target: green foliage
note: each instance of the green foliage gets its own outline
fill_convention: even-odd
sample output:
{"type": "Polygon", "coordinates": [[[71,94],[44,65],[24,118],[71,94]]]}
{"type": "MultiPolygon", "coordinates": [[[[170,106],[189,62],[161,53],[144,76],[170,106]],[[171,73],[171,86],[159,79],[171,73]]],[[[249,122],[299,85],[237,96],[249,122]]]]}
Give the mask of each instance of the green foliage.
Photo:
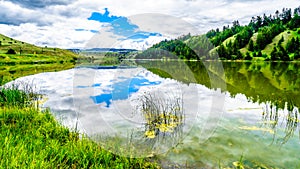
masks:
{"type": "Polygon", "coordinates": [[[234,35],[244,29],[244,27],[240,26],[238,21],[234,21],[233,24],[233,25],[230,29],[229,24],[226,28],[226,26],[223,26],[223,31],[221,32],[220,33],[219,29],[215,30],[210,30],[206,35],[211,41],[213,45],[217,46],[219,45],[228,38],[234,35]]]}
{"type": "Polygon", "coordinates": [[[262,52],[260,50],[257,55],[257,57],[263,57],[262,52]]]}
{"type": "Polygon", "coordinates": [[[236,47],[237,48],[239,49],[242,48],[247,45],[249,41],[253,34],[253,32],[249,26],[247,26],[243,28],[236,36],[235,43],[237,44],[236,47]]]}
{"type": "Polygon", "coordinates": [[[245,58],[243,59],[248,60],[252,60],[252,58],[249,52],[247,52],[245,58]]]}
{"type": "Polygon", "coordinates": [[[217,50],[218,53],[220,58],[223,59],[221,58],[225,59],[228,59],[230,56],[227,51],[227,50],[223,44],[221,44],[217,50]]]}
{"type": "Polygon", "coordinates": [[[280,40],[278,42],[278,46],[282,44],[284,41],[284,37],[282,36],[280,40]]]}
{"type": "Polygon", "coordinates": [[[254,51],[254,43],[252,39],[249,40],[248,49],[250,51],[254,51]]]}
{"type": "Polygon", "coordinates": [[[298,49],[300,45],[295,39],[286,45],[285,33],[286,29],[290,31],[290,35],[295,36],[296,28],[300,28],[300,7],[295,9],[293,15],[291,9],[284,8],[281,13],[277,10],[274,15],[267,16],[266,13],[262,16],[253,17],[248,25],[241,26],[238,21],[234,21],[231,27],[228,25],[223,27],[222,32],[219,28],[208,31],[205,35],[212,44],[206,43],[207,39],[203,38],[203,36],[193,36],[187,35],[174,40],[165,40],[153,46],[151,50],[147,50],[136,57],[140,59],[151,58],[159,58],[157,59],[168,57],[173,58],[175,57],[183,59],[215,59],[218,53],[219,59],[225,59],[229,60],[242,59],[248,51],[250,56],[245,56],[247,60],[251,59],[251,55],[254,57],[259,57],[264,59],[279,60],[283,60],[287,61],[291,59],[288,55],[295,55],[294,59],[298,57],[298,49]],[[274,44],[276,45],[272,52],[272,48],[269,44],[274,44]],[[280,39],[277,36],[283,32],[285,32],[280,39]],[[273,42],[279,40],[277,44],[273,42]],[[210,50],[215,46],[215,50],[210,50]],[[271,51],[273,56],[271,56],[271,51]]]}
{"type": "Polygon", "coordinates": [[[290,53],[294,53],[300,50],[300,39],[298,37],[296,38],[293,37],[290,41],[289,40],[286,46],[287,51],[290,53]]]}
{"type": "Polygon", "coordinates": [[[16,54],[16,52],[12,49],[11,48],[5,53],[8,54],[16,54]]]}
{"type": "MultiPolygon", "coordinates": [[[[220,58],[227,59],[238,59],[240,55],[238,50],[244,48],[248,43],[248,50],[253,56],[268,58],[260,53],[254,53],[258,51],[264,50],[267,45],[271,43],[276,36],[287,29],[287,28],[294,29],[299,27],[300,22],[299,20],[300,8],[296,8],[293,17],[292,14],[291,9],[284,8],[281,13],[277,10],[274,16],[270,15],[270,16],[265,15],[261,16],[253,17],[250,22],[247,26],[238,26],[238,30],[236,25],[231,27],[227,26],[223,26],[223,31],[215,30],[211,30],[205,35],[210,39],[212,43],[219,46],[217,51],[218,51],[220,58]],[[257,36],[255,37],[255,41],[251,39],[254,32],[257,32],[257,36]],[[226,43],[228,38],[234,38],[232,42],[226,43]]],[[[281,45],[282,45],[285,40],[283,36],[282,37],[275,48],[279,50],[279,52],[273,52],[273,59],[277,60],[279,59],[290,60],[287,55],[283,56],[286,52],[291,53],[286,49],[282,49],[281,45]]],[[[247,50],[242,50],[247,53],[247,50]]],[[[295,46],[300,46],[296,44],[295,46]]]]}
{"type": "Polygon", "coordinates": [[[0,158],[1,156],[0,164],[1,168],[156,168],[155,165],[144,159],[136,159],[117,156],[103,149],[96,144],[92,142],[85,137],[79,138],[79,134],[68,129],[58,124],[53,117],[48,111],[40,112],[38,110],[30,109],[4,108],[6,109],[0,109],[0,122],[1,126],[0,131],[0,158]]]}
{"type": "Polygon", "coordinates": [[[265,27],[259,30],[257,37],[256,43],[258,48],[258,49],[262,50],[270,43],[271,43],[274,37],[283,31],[284,31],[284,29],[283,25],[273,24],[275,25],[273,25],[269,27],[265,27]]]}
{"type": "Polygon", "coordinates": [[[193,36],[195,37],[190,37],[189,39],[185,41],[188,46],[195,52],[200,59],[215,59],[216,56],[215,56],[209,52],[215,47],[206,36],[193,36]]]}
{"type": "Polygon", "coordinates": [[[0,91],[0,107],[9,106],[19,107],[20,108],[29,107],[33,105],[33,100],[34,100],[38,99],[38,95],[34,93],[34,89],[30,84],[20,83],[18,84],[13,84],[12,86],[8,87],[2,87],[0,91]]]}
{"type": "Polygon", "coordinates": [[[157,164],[151,163],[149,159],[130,158],[117,156],[101,148],[101,147],[84,136],[79,137],[79,133],[72,131],[56,122],[54,118],[47,109],[42,112],[26,103],[33,101],[32,92],[31,93],[32,87],[26,85],[23,91],[18,90],[16,86],[12,86],[11,88],[5,88],[1,90],[1,95],[0,99],[1,103],[0,112],[0,159],[0,167],[3,168],[158,168],[157,164]]]}
{"type": "Polygon", "coordinates": [[[165,40],[159,43],[154,45],[149,49],[141,53],[136,56],[137,59],[160,59],[165,58],[176,59],[180,58],[181,59],[192,60],[190,59],[196,60],[198,60],[203,56],[208,59],[209,51],[214,48],[213,47],[210,42],[209,42],[205,36],[195,37],[191,37],[188,33],[188,35],[177,38],[179,39],[169,40],[165,40]]]}
{"type": "Polygon", "coordinates": [[[0,35],[1,42],[0,49],[0,55],[6,54],[10,56],[5,59],[1,60],[0,59],[0,64],[26,64],[47,63],[59,63],[60,61],[67,62],[74,62],[78,59],[78,55],[68,50],[59,49],[55,48],[51,48],[47,47],[47,48],[40,47],[19,41],[5,36],[1,34],[0,35]],[[16,53],[21,54],[19,55],[15,55],[16,53]]]}
{"type": "Polygon", "coordinates": [[[271,53],[271,60],[275,60],[274,61],[276,60],[289,61],[290,61],[289,55],[288,54],[285,49],[281,46],[277,47],[274,47],[271,53]]]}

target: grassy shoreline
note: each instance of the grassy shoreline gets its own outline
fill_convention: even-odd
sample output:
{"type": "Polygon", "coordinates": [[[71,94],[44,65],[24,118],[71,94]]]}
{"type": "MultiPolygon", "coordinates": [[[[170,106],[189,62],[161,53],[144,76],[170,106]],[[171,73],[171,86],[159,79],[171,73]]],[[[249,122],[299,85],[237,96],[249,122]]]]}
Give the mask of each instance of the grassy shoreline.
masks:
{"type": "Polygon", "coordinates": [[[49,110],[41,111],[37,109],[31,104],[32,94],[27,91],[20,91],[15,87],[10,88],[2,88],[0,91],[0,136],[0,166],[4,168],[17,168],[21,167],[28,168],[159,168],[157,164],[153,163],[150,158],[143,159],[122,157],[113,154],[103,149],[98,145],[90,140],[86,136],[79,137],[79,133],[73,131],[59,124],[52,115],[49,110]]]}

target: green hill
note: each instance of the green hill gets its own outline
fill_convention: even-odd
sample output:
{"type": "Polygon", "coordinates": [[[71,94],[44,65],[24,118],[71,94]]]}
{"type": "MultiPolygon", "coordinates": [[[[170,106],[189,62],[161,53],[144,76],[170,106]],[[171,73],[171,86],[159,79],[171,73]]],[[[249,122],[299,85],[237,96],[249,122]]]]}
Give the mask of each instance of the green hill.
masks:
{"type": "Polygon", "coordinates": [[[241,26],[237,20],[233,22],[232,26],[226,25],[221,31],[219,28],[210,30],[204,35],[193,36],[189,35],[183,36],[176,39],[163,41],[153,46],[136,57],[140,59],[155,56],[155,58],[160,58],[167,57],[171,55],[174,55],[182,59],[208,60],[213,59],[238,60],[250,60],[254,59],[267,60],[280,60],[287,61],[300,59],[300,7],[293,10],[291,9],[283,8],[281,13],[277,10],[274,15],[267,15],[252,17],[252,18],[248,25],[241,26]]]}
{"type": "Polygon", "coordinates": [[[0,86],[8,82],[20,77],[34,74],[44,72],[49,72],[63,70],[73,68],[77,59],[78,59],[78,55],[68,50],[60,49],[58,48],[40,47],[27,43],[16,40],[0,34],[0,86]]]}
{"type": "Polygon", "coordinates": [[[50,48],[46,46],[44,47],[39,47],[31,44],[16,40],[12,38],[0,34],[0,64],[23,64],[46,63],[53,63],[74,62],[77,58],[78,56],[74,53],[68,50],[61,49],[57,48],[50,48]]]}

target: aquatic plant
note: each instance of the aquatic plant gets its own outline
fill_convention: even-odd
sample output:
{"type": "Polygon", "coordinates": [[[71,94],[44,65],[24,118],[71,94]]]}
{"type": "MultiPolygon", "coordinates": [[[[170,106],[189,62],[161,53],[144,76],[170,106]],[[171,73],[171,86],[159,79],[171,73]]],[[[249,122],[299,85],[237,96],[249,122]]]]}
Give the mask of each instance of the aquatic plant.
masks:
{"type": "Polygon", "coordinates": [[[90,136],[90,138],[108,150],[120,155],[130,157],[152,157],[162,153],[165,153],[175,147],[182,142],[183,136],[183,128],[185,120],[183,105],[183,98],[177,94],[168,92],[168,94],[161,92],[151,90],[153,91],[145,92],[142,94],[135,100],[136,106],[133,111],[133,114],[136,114],[143,119],[141,126],[131,129],[124,133],[98,133],[90,136]]]}
{"type": "Polygon", "coordinates": [[[145,123],[145,137],[150,138],[154,138],[159,135],[168,133],[170,134],[174,133],[179,126],[183,125],[184,121],[183,101],[181,97],[171,96],[163,96],[160,94],[147,92],[149,93],[144,93],[144,95],[139,98],[140,102],[139,108],[144,117],[145,123]]]}

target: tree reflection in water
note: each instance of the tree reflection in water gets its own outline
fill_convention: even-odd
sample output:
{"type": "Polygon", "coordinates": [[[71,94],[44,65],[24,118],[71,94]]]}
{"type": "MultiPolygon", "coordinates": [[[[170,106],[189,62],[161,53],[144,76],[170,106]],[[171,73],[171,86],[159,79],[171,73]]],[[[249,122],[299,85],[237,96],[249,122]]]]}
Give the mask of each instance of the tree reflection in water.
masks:
{"type": "MultiPolygon", "coordinates": [[[[248,98],[249,102],[258,103],[263,105],[266,104],[265,111],[262,116],[263,116],[262,123],[274,131],[274,140],[276,139],[278,143],[285,144],[295,133],[298,129],[299,119],[298,109],[300,105],[300,83],[299,62],[235,62],[227,61],[221,62],[222,67],[224,70],[224,74],[219,74],[221,68],[219,61],[197,62],[181,62],[186,64],[189,69],[184,69],[175,61],[171,62],[154,61],[146,63],[142,62],[137,63],[146,68],[156,67],[167,72],[172,72],[177,75],[172,77],[172,78],[185,83],[197,83],[212,89],[219,88],[225,92],[229,92],[230,96],[234,98],[238,94],[243,94],[248,98]],[[217,82],[215,87],[212,87],[211,80],[211,76],[217,82]],[[222,84],[225,83],[227,87],[219,86],[217,84],[222,84]],[[189,76],[188,72],[192,72],[193,76],[189,76]],[[284,132],[285,134],[281,136],[284,132]]],[[[152,72],[161,76],[161,74],[156,71],[152,72]]]]}
{"type": "Polygon", "coordinates": [[[284,144],[292,137],[293,137],[296,131],[298,130],[300,137],[300,133],[299,126],[300,126],[299,122],[299,110],[297,107],[291,106],[291,104],[286,103],[286,105],[284,109],[279,109],[276,103],[269,102],[265,104],[264,112],[262,114],[262,124],[266,127],[270,128],[273,132],[273,139],[272,144],[274,143],[283,145],[284,144]]]}

